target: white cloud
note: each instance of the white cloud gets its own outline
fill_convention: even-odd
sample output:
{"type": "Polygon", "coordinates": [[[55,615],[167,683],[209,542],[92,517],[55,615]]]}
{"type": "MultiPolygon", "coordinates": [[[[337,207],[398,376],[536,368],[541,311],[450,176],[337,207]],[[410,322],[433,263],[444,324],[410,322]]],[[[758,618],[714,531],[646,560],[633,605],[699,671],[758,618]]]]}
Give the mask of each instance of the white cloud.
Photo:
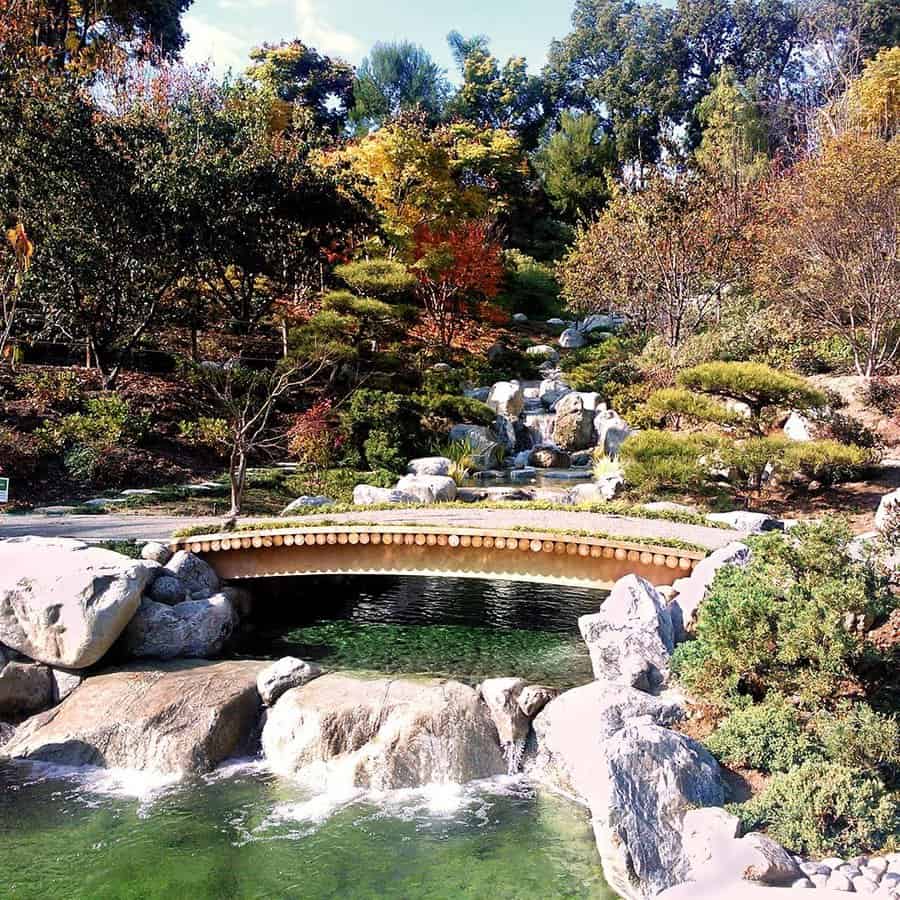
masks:
{"type": "Polygon", "coordinates": [[[360,41],[350,33],[342,31],[322,20],[316,6],[316,0],[295,0],[295,9],[297,28],[297,35],[305,44],[314,47],[322,53],[335,55],[356,63],[362,54],[363,47],[360,41]]]}
{"type": "Polygon", "coordinates": [[[182,54],[184,61],[190,64],[205,64],[211,62],[218,73],[223,73],[230,68],[239,71],[246,67],[251,42],[225,29],[208,23],[201,18],[188,13],[183,20],[183,28],[189,39],[182,54]]]}

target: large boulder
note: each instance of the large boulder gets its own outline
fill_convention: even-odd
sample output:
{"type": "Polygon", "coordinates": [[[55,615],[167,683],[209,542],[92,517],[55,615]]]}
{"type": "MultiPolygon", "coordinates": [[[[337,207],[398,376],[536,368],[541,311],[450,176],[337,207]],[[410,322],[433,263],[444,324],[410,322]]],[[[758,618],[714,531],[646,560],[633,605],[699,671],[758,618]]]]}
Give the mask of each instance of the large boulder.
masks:
{"type": "Polygon", "coordinates": [[[540,384],[539,389],[539,397],[543,405],[549,409],[555,406],[561,398],[570,393],[572,390],[568,384],[559,377],[554,377],[543,380],[540,384]]]}
{"type": "Polygon", "coordinates": [[[468,442],[473,450],[473,459],[477,467],[483,469],[491,468],[502,456],[501,448],[495,439],[493,432],[488,427],[468,424],[457,424],[450,429],[449,438],[451,442],[462,441],[468,442]]]}
{"type": "Polygon", "coordinates": [[[596,481],[577,485],[571,490],[572,502],[576,504],[593,504],[611,501],[617,497],[624,488],[624,477],[620,474],[613,473],[602,477],[596,481]]]}
{"type": "Polygon", "coordinates": [[[400,490],[361,484],[354,487],[353,495],[353,504],[359,506],[368,506],[394,504],[400,505],[415,504],[420,502],[417,496],[400,490]]]}
{"type": "Polygon", "coordinates": [[[735,510],[730,512],[720,513],[710,513],[705,518],[710,522],[717,525],[724,525],[730,528],[750,534],[757,534],[772,531],[784,531],[784,524],[779,520],[765,513],[742,510],[735,510]]]}
{"type": "Polygon", "coordinates": [[[173,575],[166,574],[155,578],[148,588],[146,595],[155,602],[172,605],[188,600],[188,591],[185,583],[173,575]]]}
{"type": "Polygon", "coordinates": [[[498,415],[514,419],[522,412],[524,405],[524,396],[521,384],[517,381],[495,383],[492,387],[486,404],[493,409],[498,415]]]}
{"type": "Polygon", "coordinates": [[[558,448],[552,447],[543,447],[532,451],[530,459],[532,466],[539,468],[568,468],[570,463],[570,458],[568,454],[558,448]]]}
{"type": "Polygon", "coordinates": [[[900,488],[882,497],[875,518],[875,525],[879,532],[893,536],[900,537],[900,488]]]}
{"type": "Polygon", "coordinates": [[[281,512],[280,516],[285,517],[304,512],[311,508],[321,508],[327,506],[334,505],[335,501],[331,498],[323,495],[302,495],[289,503],[281,512]]]}
{"type": "Polygon", "coordinates": [[[141,550],[141,558],[147,561],[155,562],[163,566],[171,559],[173,552],[170,548],[163,544],[153,541],[151,541],[144,544],[141,550]]]}
{"type": "Polygon", "coordinates": [[[16,719],[36,713],[49,707],[54,701],[54,683],[51,669],[40,664],[6,660],[0,649],[0,719],[16,719]]]}
{"type": "Polygon", "coordinates": [[[669,672],[669,661],[674,648],[674,632],[670,613],[662,596],[647,580],[632,574],[618,580],[597,614],[582,616],[579,620],[579,627],[590,653],[594,674],[597,679],[621,683],[646,691],[656,690],[666,682],[669,672]]]}
{"type": "Polygon", "coordinates": [[[546,344],[540,344],[527,347],[524,353],[528,356],[540,357],[540,358],[556,364],[559,360],[559,352],[553,347],[546,344]]]}
{"type": "Polygon", "coordinates": [[[461,783],[507,772],[507,767],[490,713],[473,689],[453,681],[366,679],[330,673],[302,687],[287,691],[268,713],[262,735],[263,753],[275,772],[314,777],[318,785],[347,787],[353,786],[382,790],[417,787],[436,782],[461,783]]]}
{"type": "Polygon", "coordinates": [[[553,440],[556,445],[565,450],[570,451],[585,450],[592,445],[594,428],[593,423],[593,412],[586,408],[581,393],[572,392],[563,396],[556,405],[556,418],[553,430],[553,440]]]}
{"type": "Polygon", "coordinates": [[[707,595],[710,587],[718,571],[725,566],[745,567],[751,558],[750,548],[744,543],[734,542],[718,549],[698,563],[688,577],[676,580],[672,586],[675,595],[669,606],[676,642],[683,642],[694,630],[700,606],[707,595]]]}
{"type": "Polygon", "coordinates": [[[627,725],[613,736],[605,750],[609,790],[603,807],[592,806],[601,853],[614,861],[611,869],[625,873],[632,885],[647,898],[691,877],[691,866],[683,845],[683,818],[690,809],[722,805],[725,800],[725,788],[718,764],[708,751],[695,741],[681,734],[648,722],[636,721],[627,725]]]}
{"type": "Polygon", "coordinates": [[[420,475],[407,475],[398,481],[395,489],[400,492],[412,495],[417,498],[418,502],[430,504],[435,503],[455,501],[457,494],[457,485],[453,478],[446,476],[420,475]]]}
{"type": "Polygon", "coordinates": [[[136,614],[126,628],[121,639],[122,650],[130,658],[149,658],[167,660],[178,658],[189,658],[209,659],[218,656],[238,623],[238,616],[231,601],[225,593],[219,593],[207,599],[181,602],[173,606],[162,604],[144,597],[136,614]]]}
{"type": "Polygon", "coordinates": [[[609,409],[600,409],[595,416],[594,423],[597,439],[597,446],[601,448],[604,454],[612,459],[618,457],[621,446],[633,431],[621,416],[609,409]]]}
{"type": "Polygon", "coordinates": [[[260,672],[257,678],[257,688],[263,703],[267,706],[272,706],[280,696],[290,689],[301,686],[318,677],[322,674],[322,670],[317,664],[308,662],[294,657],[283,657],[260,672]]]}
{"type": "Polygon", "coordinates": [[[558,340],[560,347],[567,349],[579,349],[585,346],[587,341],[584,333],[576,328],[568,328],[560,336],[558,340]]]}
{"type": "Polygon", "coordinates": [[[783,427],[783,431],[786,437],[793,441],[802,442],[808,442],[814,440],[813,428],[812,423],[805,416],[795,411],[790,414],[783,427]]]}
{"type": "Polygon", "coordinates": [[[0,642],[32,659],[54,666],[83,668],[94,664],[108,651],[137,610],[143,592],[156,565],[73,540],[27,537],[0,540],[0,642]]]}
{"type": "Polygon", "coordinates": [[[220,581],[217,575],[210,565],[203,559],[188,551],[177,551],[166,565],[161,576],[170,575],[180,579],[191,594],[208,597],[218,591],[220,587],[220,581]]]}
{"type": "Polygon", "coordinates": [[[453,465],[451,460],[445,457],[429,457],[411,460],[406,468],[409,475],[426,476],[441,476],[445,477],[449,476],[453,465]]]}
{"type": "Polygon", "coordinates": [[[256,686],[256,677],[264,663],[245,661],[194,663],[179,661],[171,664],[139,665],[89,678],[60,705],[24,722],[1,752],[10,758],[31,758],[64,765],[137,769],[161,774],[179,774],[209,771],[226,758],[253,749],[247,738],[252,739],[258,724],[260,701],[256,686]]]}

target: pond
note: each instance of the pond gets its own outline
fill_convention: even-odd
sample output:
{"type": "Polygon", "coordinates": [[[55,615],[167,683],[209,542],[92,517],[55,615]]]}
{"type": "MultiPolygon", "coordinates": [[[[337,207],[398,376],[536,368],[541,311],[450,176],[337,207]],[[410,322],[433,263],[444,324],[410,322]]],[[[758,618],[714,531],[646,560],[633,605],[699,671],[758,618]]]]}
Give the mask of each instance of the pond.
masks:
{"type": "Polygon", "coordinates": [[[243,633],[238,655],[261,659],[289,655],[319,662],[324,668],[403,674],[423,674],[450,677],[473,684],[487,677],[516,675],[530,681],[566,689],[592,680],[589,654],[578,633],[577,617],[599,610],[607,591],[478,579],[375,576],[277,578],[254,581],[251,588],[258,601],[250,630],[243,633]]]}

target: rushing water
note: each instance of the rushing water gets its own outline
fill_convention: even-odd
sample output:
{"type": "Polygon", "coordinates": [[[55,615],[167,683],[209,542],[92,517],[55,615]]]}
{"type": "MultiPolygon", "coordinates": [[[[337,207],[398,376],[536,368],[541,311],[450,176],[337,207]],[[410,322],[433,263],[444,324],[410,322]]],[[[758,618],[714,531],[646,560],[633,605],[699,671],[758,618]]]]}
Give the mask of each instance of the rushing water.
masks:
{"type": "MultiPolygon", "coordinates": [[[[0,898],[88,900],[254,900],[260,898],[403,900],[614,898],[604,881],[585,810],[566,800],[533,788],[524,779],[502,778],[460,787],[445,786],[377,795],[329,796],[268,773],[260,762],[229,766],[206,778],[161,786],[142,775],[0,762],[0,898]]],[[[417,578],[276,579],[254,585],[258,602],[236,653],[253,657],[301,656],[333,669],[448,676],[473,683],[489,675],[514,675],[564,688],[591,680],[589,659],[577,632],[577,616],[598,610],[603,592],[495,581],[417,578]]]]}
{"type": "Polygon", "coordinates": [[[254,584],[254,592],[259,599],[255,623],[242,639],[240,654],[251,657],[293,655],[318,662],[326,668],[446,676],[473,683],[487,677],[513,675],[565,689],[592,680],[588,653],[578,634],[577,617],[599,610],[606,592],[511,582],[445,578],[362,576],[342,578],[280,578],[254,584]]]}
{"type": "Polygon", "coordinates": [[[562,798],[535,792],[521,781],[499,779],[465,788],[398,792],[378,797],[311,797],[295,784],[247,766],[167,788],[145,797],[128,796],[147,787],[140,781],[97,772],[68,775],[26,764],[0,764],[0,896],[27,900],[170,900],[223,900],[251,898],[339,898],[343,900],[477,898],[536,900],[615,897],[605,885],[585,812],[562,798]]]}

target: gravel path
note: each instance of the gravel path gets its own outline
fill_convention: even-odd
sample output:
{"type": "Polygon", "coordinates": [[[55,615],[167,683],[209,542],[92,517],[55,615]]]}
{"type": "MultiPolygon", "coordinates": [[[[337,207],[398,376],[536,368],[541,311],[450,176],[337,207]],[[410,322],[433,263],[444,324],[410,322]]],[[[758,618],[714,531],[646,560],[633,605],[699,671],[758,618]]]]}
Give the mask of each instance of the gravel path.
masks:
{"type": "MultiPolygon", "coordinates": [[[[438,525],[499,529],[526,527],[535,530],[587,531],[635,540],[650,538],[660,540],[672,539],[691,543],[713,550],[741,537],[739,532],[663,520],[609,515],[577,511],[443,507],[432,507],[413,510],[361,510],[348,513],[303,517],[303,521],[313,525],[326,521],[394,525],[438,525]]],[[[0,538],[29,535],[76,538],[85,540],[166,539],[178,528],[208,526],[211,532],[218,529],[222,519],[156,516],[104,515],[49,515],[0,515],[0,538]]]]}

